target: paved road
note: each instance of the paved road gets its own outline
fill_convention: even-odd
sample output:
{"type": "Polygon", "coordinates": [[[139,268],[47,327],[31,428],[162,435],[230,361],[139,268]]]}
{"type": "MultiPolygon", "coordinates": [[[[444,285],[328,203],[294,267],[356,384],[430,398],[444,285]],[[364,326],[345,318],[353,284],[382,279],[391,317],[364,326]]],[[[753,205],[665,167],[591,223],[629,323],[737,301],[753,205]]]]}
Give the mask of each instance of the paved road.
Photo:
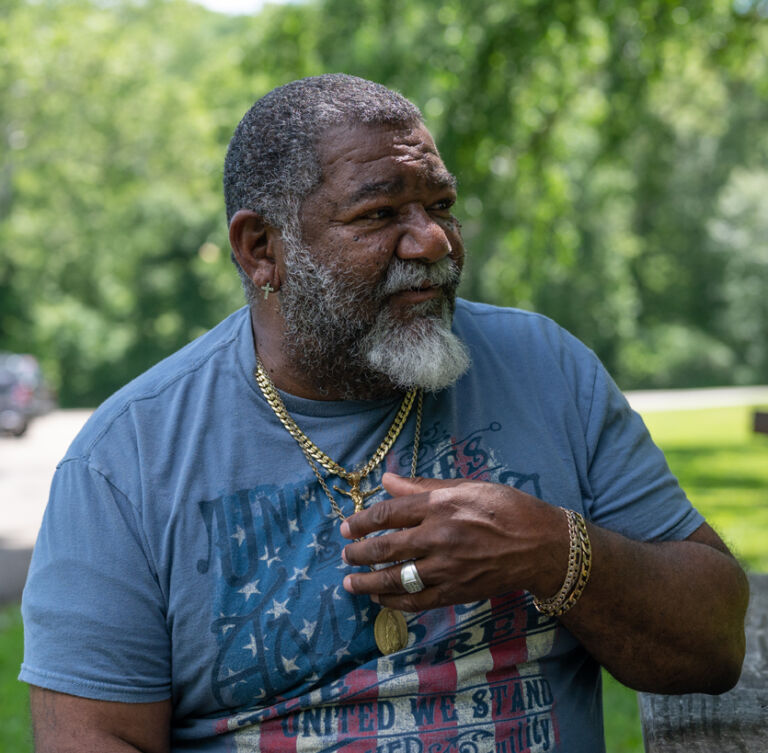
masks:
{"type": "Polygon", "coordinates": [[[764,406],[768,408],[768,386],[755,386],[753,387],[711,388],[692,389],[635,391],[625,393],[631,406],[640,413],[660,411],[698,409],[708,407],[712,408],[745,405],[764,406]]]}
{"type": "MultiPolygon", "coordinates": [[[[0,436],[0,602],[18,599],[25,576],[31,552],[45,507],[51,479],[56,465],[63,455],[70,442],[90,414],[87,410],[57,411],[32,422],[26,435],[20,439],[0,436]]],[[[627,393],[630,403],[640,412],[747,404],[768,405],[768,386],[759,387],[637,392],[627,393]]]]}
{"type": "Polygon", "coordinates": [[[55,467],[70,443],[91,412],[87,410],[67,410],[55,412],[32,421],[26,434],[21,438],[0,436],[0,603],[18,599],[25,578],[31,552],[47,501],[48,491],[55,467]]]}

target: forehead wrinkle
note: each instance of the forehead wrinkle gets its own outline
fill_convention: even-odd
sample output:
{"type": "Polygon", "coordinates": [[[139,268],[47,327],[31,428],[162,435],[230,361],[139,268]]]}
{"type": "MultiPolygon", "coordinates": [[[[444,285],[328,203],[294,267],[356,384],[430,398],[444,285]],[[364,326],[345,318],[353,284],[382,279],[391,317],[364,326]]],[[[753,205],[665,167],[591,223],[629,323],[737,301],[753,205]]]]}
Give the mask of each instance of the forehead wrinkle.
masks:
{"type": "MultiPolygon", "coordinates": [[[[398,176],[392,179],[375,180],[369,181],[358,188],[352,195],[337,203],[337,207],[344,208],[352,206],[367,199],[382,196],[394,196],[404,191],[406,184],[403,176],[398,176]]],[[[447,188],[455,190],[457,186],[457,181],[454,175],[439,166],[429,166],[426,171],[426,178],[431,190],[447,188]]]]}
{"type": "Polygon", "coordinates": [[[360,128],[326,132],[318,145],[318,154],[321,165],[321,181],[313,193],[323,196],[332,211],[347,211],[355,205],[377,197],[395,197],[406,192],[410,184],[432,191],[451,190],[456,192],[457,180],[444,165],[430,135],[422,124],[419,128],[401,130],[360,128]],[[349,194],[343,189],[346,182],[349,194]]]}

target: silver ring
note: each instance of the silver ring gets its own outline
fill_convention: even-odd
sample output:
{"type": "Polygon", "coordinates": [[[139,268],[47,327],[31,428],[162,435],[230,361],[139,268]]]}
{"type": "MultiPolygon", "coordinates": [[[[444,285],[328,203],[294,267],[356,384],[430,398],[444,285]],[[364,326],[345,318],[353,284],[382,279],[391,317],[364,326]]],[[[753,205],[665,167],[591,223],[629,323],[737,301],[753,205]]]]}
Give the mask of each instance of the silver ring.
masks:
{"type": "Polygon", "coordinates": [[[417,593],[423,591],[425,586],[419,575],[418,571],[414,562],[410,561],[403,565],[400,572],[400,577],[403,588],[410,593],[417,593]]]}

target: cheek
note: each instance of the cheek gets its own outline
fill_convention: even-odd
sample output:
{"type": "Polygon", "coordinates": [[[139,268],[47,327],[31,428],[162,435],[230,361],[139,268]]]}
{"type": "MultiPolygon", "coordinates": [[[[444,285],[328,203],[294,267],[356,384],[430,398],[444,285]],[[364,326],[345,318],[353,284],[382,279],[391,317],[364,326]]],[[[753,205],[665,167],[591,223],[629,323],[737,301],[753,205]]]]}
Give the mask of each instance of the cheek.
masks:
{"type": "Polygon", "coordinates": [[[346,279],[350,284],[358,285],[362,288],[369,288],[372,293],[386,275],[389,264],[389,258],[383,253],[381,249],[368,247],[364,252],[358,243],[356,249],[348,247],[340,248],[334,262],[339,275],[342,279],[346,279]]]}
{"type": "Polygon", "coordinates": [[[321,255],[321,263],[332,268],[339,278],[357,286],[375,288],[386,275],[392,257],[392,253],[387,239],[375,239],[358,232],[354,234],[343,235],[325,239],[324,251],[321,255]]]}
{"type": "Polygon", "coordinates": [[[452,250],[451,251],[450,256],[457,265],[460,271],[463,268],[465,255],[465,250],[463,245],[463,241],[460,234],[448,239],[450,240],[452,250]]]}
{"type": "Polygon", "coordinates": [[[461,229],[461,223],[455,218],[450,218],[447,223],[445,227],[446,232],[454,238],[461,242],[462,238],[461,229]]]}
{"type": "Polygon", "coordinates": [[[368,279],[372,285],[377,283],[382,276],[385,275],[391,260],[391,256],[384,246],[378,246],[373,248],[369,247],[364,250],[358,248],[357,253],[347,256],[346,264],[353,275],[360,279],[368,279]]]}

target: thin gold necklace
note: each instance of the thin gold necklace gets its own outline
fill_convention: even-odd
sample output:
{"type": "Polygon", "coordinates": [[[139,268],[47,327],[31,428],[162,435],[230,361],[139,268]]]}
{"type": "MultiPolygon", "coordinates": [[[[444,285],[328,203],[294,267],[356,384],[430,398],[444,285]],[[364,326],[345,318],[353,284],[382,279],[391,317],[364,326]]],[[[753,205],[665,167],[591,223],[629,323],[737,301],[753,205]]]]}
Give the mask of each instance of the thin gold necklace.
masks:
{"type": "MultiPolygon", "coordinates": [[[[352,498],[355,513],[364,509],[365,500],[381,489],[380,485],[368,491],[362,491],[359,485],[382,460],[394,444],[405,424],[411,411],[414,401],[418,395],[416,422],[411,467],[411,478],[415,477],[419,450],[423,404],[423,391],[415,387],[406,394],[390,427],[382,442],[365,465],[357,471],[348,471],[317,447],[298,426],[288,412],[275,386],[258,360],[254,376],[262,393],[278,419],[298,444],[337,516],[343,521],[346,517],[336,501],[316,465],[315,460],[330,474],[343,478],[351,487],[348,492],[334,485],[335,490],[352,498]]],[[[374,625],[374,636],[378,647],[383,654],[391,654],[406,647],[408,633],[404,615],[398,610],[382,607],[377,615],[374,625]]]]}

